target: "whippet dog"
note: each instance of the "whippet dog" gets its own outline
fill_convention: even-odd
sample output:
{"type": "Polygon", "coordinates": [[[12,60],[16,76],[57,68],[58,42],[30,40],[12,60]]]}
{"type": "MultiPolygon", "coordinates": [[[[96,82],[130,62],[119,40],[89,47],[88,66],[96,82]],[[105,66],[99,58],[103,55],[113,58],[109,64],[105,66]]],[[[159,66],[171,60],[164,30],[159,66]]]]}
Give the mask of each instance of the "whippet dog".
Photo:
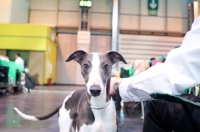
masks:
{"type": "Polygon", "coordinates": [[[47,119],[53,115],[58,112],[59,116],[58,121],[60,129],[60,132],[117,132],[118,128],[117,127],[117,116],[114,102],[112,98],[109,94],[111,73],[112,69],[112,65],[119,61],[121,61],[126,64],[128,64],[119,52],[111,51],[107,52],[106,54],[102,53],[87,53],[81,50],[77,50],[68,57],[67,62],[74,60],[80,64],[81,68],[81,72],[86,84],[86,89],[77,90],[68,95],[63,102],[61,106],[60,106],[54,111],[48,115],[42,117],[38,117],[27,115],[23,113],[16,108],[14,108],[19,115],[25,119],[34,121],[43,120],[47,119]]]}

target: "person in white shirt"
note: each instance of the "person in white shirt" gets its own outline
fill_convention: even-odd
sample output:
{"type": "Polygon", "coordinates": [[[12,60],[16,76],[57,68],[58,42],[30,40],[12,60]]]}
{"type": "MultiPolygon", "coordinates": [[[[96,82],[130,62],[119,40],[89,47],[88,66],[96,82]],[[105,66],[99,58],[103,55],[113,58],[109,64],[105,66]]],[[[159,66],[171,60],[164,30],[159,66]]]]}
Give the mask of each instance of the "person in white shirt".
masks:
{"type": "Polygon", "coordinates": [[[24,60],[22,59],[20,54],[18,52],[15,56],[16,60],[15,58],[15,63],[21,65],[23,71],[24,69],[24,60]]]}
{"type": "MultiPolygon", "coordinates": [[[[131,77],[122,79],[114,77],[111,78],[110,89],[111,87],[110,94],[116,93],[114,92],[119,90],[119,94],[124,102],[133,101],[137,102],[142,101],[152,100],[150,93],[158,92],[163,93],[174,95],[179,95],[183,94],[183,93],[186,88],[190,88],[200,84],[200,16],[194,22],[191,29],[185,36],[183,40],[182,44],[179,48],[171,50],[168,54],[165,63],[159,63],[145,71],[136,76],[131,77]],[[118,90],[112,88],[118,84],[118,90]]],[[[163,113],[165,112],[167,118],[167,113],[173,114],[169,112],[171,110],[175,112],[177,107],[179,111],[176,113],[174,113],[174,121],[177,127],[180,126],[181,132],[187,131],[191,131],[190,127],[186,118],[183,114],[178,113],[184,110],[180,108],[175,104],[172,105],[168,103],[162,103],[166,105],[157,107],[167,108],[160,111],[163,113]],[[181,117],[175,120],[175,118],[177,116],[181,117]]],[[[168,129],[163,129],[167,126],[166,124],[174,122],[163,122],[159,121],[159,119],[165,119],[160,117],[159,112],[155,104],[151,104],[151,110],[147,109],[150,111],[145,113],[146,118],[152,117],[152,119],[147,122],[155,122],[148,126],[154,129],[143,129],[143,131],[168,131],[168,129]],[[153,117],[151,114],[153,111],[155,114],[153,117]],[[165,126],[160,125],[161,123],[165,125],[165,126]]],[[[200,132],[200,109],[195,113],[191,112],[197,124],[199,130],[200,132]]],[[[191,100],[200,102],[200,98],[196,98],[191,100]]],[[[145,126],[147,121],[144,119],[144,128],[145,126]]],[[[194,97],[185,97],[190,99],[194,97]]],[[[169,118],[172,116],[168,116],[169,118]]]]}

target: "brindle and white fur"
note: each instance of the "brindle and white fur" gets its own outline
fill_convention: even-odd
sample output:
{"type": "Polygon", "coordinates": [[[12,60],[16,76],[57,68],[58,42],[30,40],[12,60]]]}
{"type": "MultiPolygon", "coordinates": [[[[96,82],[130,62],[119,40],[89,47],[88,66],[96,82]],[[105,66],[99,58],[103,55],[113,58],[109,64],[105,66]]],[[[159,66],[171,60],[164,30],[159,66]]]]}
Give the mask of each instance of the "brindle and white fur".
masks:
{"type": "Polygon", "coordinates": [[[117,52],[113,51],[107,52],[106,54],[100,53],[89,53],[89,54],[82,50],[78,50],[71,54],[66,61],[67,62],[74,60],[80,64],[81,68],[81,72],[85,81],[86,89],[76,90],[66,97],[62,105],[53,112],[46,116],[42,117],[38,117],[26,115],[21,112],[16,108],[15,109],[18,114],[24,118],[30,120],[34,120],[34,121],[47,119],[59,111],[59,118],[58,120],[60,128],[60,132],[74,132],[72,131],[81,132],[117,132],[117,117],[114,102],[112,98],[109,94],[109,90],[110,81],[112,66],[115,63],[119,61],[126,63],[125,59],[117,52]]]}

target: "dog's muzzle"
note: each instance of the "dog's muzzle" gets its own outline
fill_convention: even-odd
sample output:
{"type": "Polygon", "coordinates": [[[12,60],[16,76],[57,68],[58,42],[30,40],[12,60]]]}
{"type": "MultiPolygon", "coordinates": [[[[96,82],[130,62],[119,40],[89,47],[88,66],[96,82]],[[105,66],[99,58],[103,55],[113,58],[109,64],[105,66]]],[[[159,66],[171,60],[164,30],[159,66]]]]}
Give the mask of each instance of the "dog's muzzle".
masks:
{"type": "Polygon", "coordinates": [[[101,87],[98,85],[93,85],[90,87],[90,91],[91,95],[95,97],[100,95],[101,91],[101,87]]]}

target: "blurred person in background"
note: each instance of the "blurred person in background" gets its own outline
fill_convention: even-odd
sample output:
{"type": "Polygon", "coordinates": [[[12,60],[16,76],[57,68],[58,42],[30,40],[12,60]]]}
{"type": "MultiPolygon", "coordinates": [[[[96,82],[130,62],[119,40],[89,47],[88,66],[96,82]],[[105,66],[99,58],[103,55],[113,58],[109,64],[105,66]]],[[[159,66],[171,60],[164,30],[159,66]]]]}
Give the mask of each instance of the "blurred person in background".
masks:
{"type": "MultiPolygon", "coordinates": [[[[172,95],[180,95],[183,97],[195,102],[200,102],[200,98],[193,95],[182,95],[185,89],[193,87],[200,84],[200,28],[200,16],[194,22],[190,31],[186,34],[184,38],[181,46],[172,50],[168,53],[167,57],[164,63],[158,63],[147,70],[141,73],[136,76],[121,79],[121,78],[112,77],[110,85],[110,94],[119,94],[124,102],[133,101],[137,102],[151,100],[150,94],[155,92],[164,93],[172,95]]],[[[189,122],[188,118],[180,104],[172,103],[164,101],[158,100],[148,101],[147,106],[145,110],[145,117],[144,121],[143,132],[167,132],[171,131],[180,132],[186,132],[193,131],[192,126],[189,122]]],[[[191,106],[189,109],[191,114],[198,129],[200,132],[200,119],[199,121],[200,114],[200,110],[191,106]]]]}
{"type": "Polygon", "coordinates": [[[134,67],[135,71],[134,75],[137,75],[142,72],[148,69],[149,67],[149,65],[147,61],[145,60],[136,60],[134,64],[134,67]]]}
{"type": "Polygon", "coordinates": [[[24,69],[24,60],[22,59],[20,54],[18,53],[16,54],[15,55],[15,63],[21,65],[22,69],[23,71],[24,69]]]}

